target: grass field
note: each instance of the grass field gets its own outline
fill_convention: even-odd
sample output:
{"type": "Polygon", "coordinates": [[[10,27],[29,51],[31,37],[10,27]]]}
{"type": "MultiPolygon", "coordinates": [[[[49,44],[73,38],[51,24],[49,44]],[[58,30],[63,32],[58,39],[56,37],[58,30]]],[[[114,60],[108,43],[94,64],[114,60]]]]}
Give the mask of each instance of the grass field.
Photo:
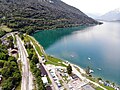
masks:
{"type": "Polygon", "coordinates": [[[51,64],[57,66],[61,66],[66,67],[66,65],[62,63],[64,62],[62,60],[51,56],[47,56],[47,60],[49,60],[45,63],[47,64],[51,64]]]}
{"type": "Polygon", "coordinates": [[[0,32],[2,30],[7,32],[11,32],[13,30],[4,25],[3,25],[1,26],[0,27],[0,32]]]}
{"type": "Polygon", "coordinates": [[[104,90],[102,88],[98,87],[96,88],[94,89],[96,90],[104,90]]]}
{"type": "Polygon", "coordinates": [[[108,90],[116,90],[113,88],[108,86],[100,85],[102,86],[108,90]]]}

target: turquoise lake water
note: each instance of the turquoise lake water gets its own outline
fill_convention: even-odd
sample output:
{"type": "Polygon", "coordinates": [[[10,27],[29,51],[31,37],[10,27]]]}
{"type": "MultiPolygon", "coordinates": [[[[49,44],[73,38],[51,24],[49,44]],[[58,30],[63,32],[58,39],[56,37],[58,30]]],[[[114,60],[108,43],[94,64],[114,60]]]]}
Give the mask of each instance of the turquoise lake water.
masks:
{"type": "Polygon", "coordinates": [[[41,31],[38,32],[33,35],[38,42],[43,46],[47,54],[49,54],[62,59],[67,60],[77,65],[82,67],[83,68],[87,68],[85,67],[90,66],[94,71],[93,75],[97,77],[100,77],[105,79],[116,83],[119,85],[120,85],[120,22],[104,22],[104,24],[100,25],[93,26],[89,27],[80,27],[66,28],[53,30],[41,31]],[[99,67],[102,70],[98,70],[99,67]],[[91,58],[89,61],[88,58],[91,58]]]}

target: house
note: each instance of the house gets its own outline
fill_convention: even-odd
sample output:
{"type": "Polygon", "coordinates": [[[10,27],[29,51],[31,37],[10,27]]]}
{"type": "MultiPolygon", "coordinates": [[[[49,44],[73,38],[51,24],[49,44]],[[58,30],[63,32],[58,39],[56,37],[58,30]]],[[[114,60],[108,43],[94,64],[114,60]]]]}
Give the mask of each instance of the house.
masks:
{"type": "Polygon", "coordinates": [[[45,85],[49,84],[48,83],[47,77],[45,76],[41,78],[43,79],[42,80],[45,85]]]}

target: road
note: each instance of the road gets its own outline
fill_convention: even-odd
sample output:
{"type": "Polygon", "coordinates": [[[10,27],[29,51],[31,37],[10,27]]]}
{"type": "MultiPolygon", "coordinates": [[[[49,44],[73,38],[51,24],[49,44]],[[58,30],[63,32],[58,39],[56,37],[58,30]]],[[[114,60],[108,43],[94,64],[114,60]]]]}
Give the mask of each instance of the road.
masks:
{"type": "Polygon", "coordinates": [[[22,79],[21,86],[21,90],[33,90],[34,89],[33,82],[33,76],[31,72],[30,73],[30,68],[28,58],[27,59],[28,55],[28,54],[24,46],[24,44],[21,39],[20,39],[18,35],[16,35],[16,37],[18,49],[19,54],[21,62],[22,62],[22,79]]]}
{"type": "Polygon", "coordinates": [[[85,81],[87,84],[89,82],[103,89],[104,90],[108,90],[97,83],[94,82],[90,80],[85,77],[83,77],[79,71],[78,72],[74,66],[74,64],[71,64],[73,72],[81,79],[83,80],[81,81],[85,81]]]}
{"type": "Polygon", "coordinates": [[[45,65],[44,65],[42,61],[42,57],[40,56],[33,43],[31,41],[31,45],[33,45],[33,49],[34,48],[37,55],[38,55],[39,61],[42,65],[46,71],[48,75],[48,77],[49,77],[51,81],[53,86],[52,89],[55,90],[59,90],[59,89],[52,77],[49,71],[45,65]]]}

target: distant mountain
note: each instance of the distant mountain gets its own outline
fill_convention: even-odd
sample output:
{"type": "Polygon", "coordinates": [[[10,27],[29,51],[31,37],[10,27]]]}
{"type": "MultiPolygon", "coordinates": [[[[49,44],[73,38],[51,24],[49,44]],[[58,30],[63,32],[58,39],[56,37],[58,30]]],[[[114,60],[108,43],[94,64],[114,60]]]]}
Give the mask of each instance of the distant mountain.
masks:
{"type": "Polygon", "coordinates": [[[98,24],[98,22],[93,19],[89,17],[85,14],[79,10],[73,7],[68,5],[60,0],[0,0],[0,23],[3,23],[12,28],[16,30],[20,30],[24,32],[27,32],[25,31],[29,30],[28,33],[30,33],[34,31],[35,30],[51,29],[54,28],[68,27],[81,25],[85,25],[98,24]]]}
{"type": "Polygon", "coordinates": [[[120,19],[120,8],[113,10],[105,14],[98,18],[98,19],[108,21],[119,21],[120,19]]]}
{"type": "Polygon", "coordinates": [[[92,14],[94,13],[86,13],[88,16],[94,19],[96,19],[102,15],[98,13],[96,13],[92,14]]]}

